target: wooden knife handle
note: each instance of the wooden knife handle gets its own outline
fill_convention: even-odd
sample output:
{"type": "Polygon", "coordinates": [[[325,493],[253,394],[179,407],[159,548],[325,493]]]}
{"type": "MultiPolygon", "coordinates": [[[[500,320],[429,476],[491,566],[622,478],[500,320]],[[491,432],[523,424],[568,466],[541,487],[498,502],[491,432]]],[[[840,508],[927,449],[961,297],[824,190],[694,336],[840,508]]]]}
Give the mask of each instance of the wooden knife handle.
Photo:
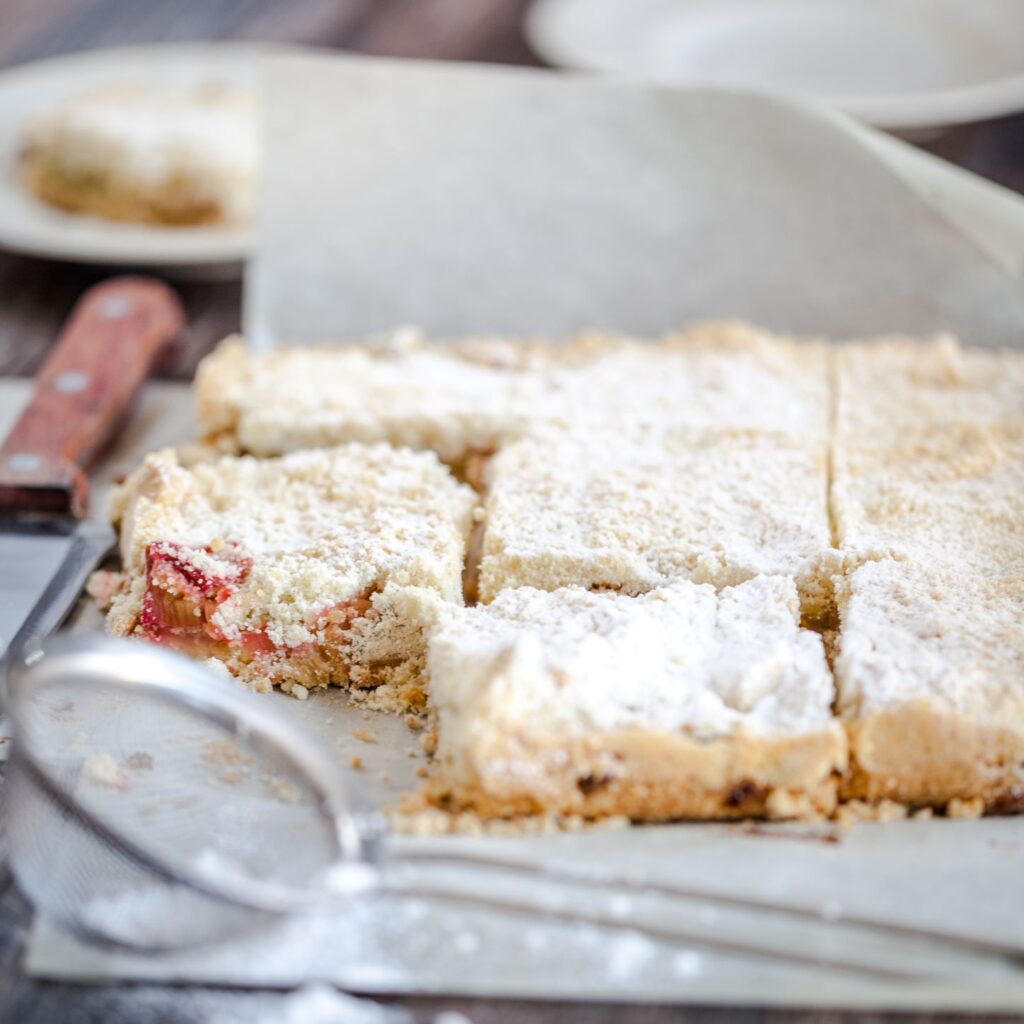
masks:
{"type": "Polygon", "coordinates": [[[0,510],[84,514],[88,500],[88,486],[84,469],[112,435],[166,343],[182,330],[185,320],[180,300],[170,288],[155,279],[133,276],[111,278],[89,289],[78,301],[37,378],[31,400],[0,448],[0,510]]]}

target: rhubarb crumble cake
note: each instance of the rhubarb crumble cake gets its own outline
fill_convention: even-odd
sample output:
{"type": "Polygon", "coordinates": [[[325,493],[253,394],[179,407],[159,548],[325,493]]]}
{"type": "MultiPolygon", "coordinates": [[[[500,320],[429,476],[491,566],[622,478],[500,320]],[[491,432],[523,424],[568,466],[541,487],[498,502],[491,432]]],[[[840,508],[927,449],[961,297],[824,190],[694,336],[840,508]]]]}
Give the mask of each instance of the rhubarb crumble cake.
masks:
{"type": "Polygon", "coordinates": [[[964,348],[948,337],[927,343],[892,337],[852,346],[836,355],[836,416],[831,497],[837,540],[847,573],[839,582],[840,652],[836,663],[840,711],[850,730],[852,775],[847,787],[852,796],[941,805],[953,799],[981,798],[988,808],[1024,808],[1024,353],[964,348]]]}
{"type": "Polygon", "coordinates": [[[762,574],[783,574],[796,580],[807,618],[823,617],[831,599],[831,578],[836,569],[827,509],[827,471],[825,445],[791,443],[769,435],[696,434],[683,430],[605,431],[534,435],[499,451],[488,467],[485,529],[480,566],[480,597],[490,601],[507,587],[530,586],[548,589],[573,584],[638,593],[682,578],[723,588],[762,574]]]}
{"type": "Polygon", "coordinates": [[[354,345],[294,346],[253,354],[237,336],[226,340],[201,363],[194,386],[201,434],[222,449],[265,456],[352,441],[381,441],[432,451],[456,467],[472,453],[489,453],[546,425],[563,432],[585,432],[611,422],[618,430],[659,424],[699,431],[765,434],[824,445],[828,419],[827,349],[819,343],[797,342],[735,323],[706,324],[653,341],[590,332],[560,344],[480,338],[451,342],[428,342],[410,328],[354,345]]]}
{"type": "Polygon", "coordinates": [[[954,800],[981,799],[989,810],[1024,810],[1024,575],[1019,568],[1008,574],[975,575],[950,568],[931,569],[893,560],[866,563],[840,582],[839,599],[842,622],[841,651],[836,663],[839,710],[850,732],[851,774],[844,791],[851,797],[943,806],[954,800]]]}
{"type": "Polygon", "coordinates": [[[203,436],[223,449],[265,456],[347,442],[383,442],[436,452],[445,462],[461,468],[474,452],[488,452],[523,431],[537,411],[544,386],[543,350],[528,346],[522,350],[512,343],[482,339],[459,346],[426,343],[416,331],[405,330],[360,344],[283,348],[260,354],[249,353],[240,338],[228,338],[200,364],[195,383],[198,419],[203,436]]]}
{"type": "Polygon", "coordinates": [[[120,523],[123,579],[111,602],[108,625],[115,634],[140,636],[199,657],[220,659],[234,674],[263,689],[275,684],[302,695],[308,688],[349,682],[361,686],[407,681],[414,696],[426,643],[423,628],[408,605],[424,592],[440,602],[462,603],[461,575],[476,496],[430,454],[383,446],[350,445],[267,460],[227,457],[185,470],[170,450],[151,455],[112,497],[112,517],[120,523]]]}
{"type": "Polygon", "coordinates": [[[924,566],[945,565],[963,572],[990,575],[1024,559],[1024,353],[965,348],[950,338],[924,342],[895,337],[854,345],[836,354],[836,413],[831,501],[838,542],[847,565],[889,556],[924,566]]]}
{"type": "Polygon", "coordinates": [[[115,220],[164,225],[240,224],[251,219],[258,165],[256,97],[247,89],[211,82],[186,91],[137,83],[112,85],[73,98],[32,118],[24,127],[20,171],[27,188],[43,201],[66,210],[115,220]]]}
{"type": "Polygon", "coordinates": [[[728,323],[704,325],[650,342],[592,333],[559,345],[487,339],[429,344],[408,330],[366,345],[289,348],[255,355],[231,338],[202,363],[196,383],[200,427],[209,445],[231,455],[186,470],[169,452],[152,456],[118,494],[125,576],[112,600],[111,627],[222,661],[256,686],[395,685],[406,704],[428,702],[439,732],[438,762],[427,793],[439,805],[494,817],[542,812],[648,818],[827,814],[840,796],[943,806],[954,800],[979,800],[992,809],[1024,808],[1024,355],[891,338],[835,349],[728,323]]]}
{"type": "Polygon", "coordinates": [[[486,606],[447,610],[429,646],[430,699],[437,717],[439,771],[429,794],[441,806],[499,816],[546,811],[651,820],[685,817],[783,816],[831,811],[835,803],[836,779],[846,766],[845,735],[830,711],[834,691],[819,635],[799,627],[797,594],[791,579],[761,576],[717,593],[711,586],[680,581],[636,597],[575,587],[546,591],[526,587],[505,590],[486,606]]]}

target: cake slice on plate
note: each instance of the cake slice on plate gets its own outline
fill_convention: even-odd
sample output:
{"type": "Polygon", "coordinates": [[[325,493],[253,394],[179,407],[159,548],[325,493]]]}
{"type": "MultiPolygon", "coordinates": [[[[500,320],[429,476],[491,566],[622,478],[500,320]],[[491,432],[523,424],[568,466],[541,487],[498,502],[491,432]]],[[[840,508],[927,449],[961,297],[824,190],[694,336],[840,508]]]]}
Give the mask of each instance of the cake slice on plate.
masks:
{"type": "Polygon", "coordinates": [[[835,804],[836,776],[846,768],[845,735],[830,711],[834,690],[819,636],[798,626],[798,598],[791,580],[763,576],[717,593],[711,586],[679,582],[636,597],[574,588],[545,591],[526,587],[504,591],[490,604],[450,611],[431,640],[428,659],[431,700],[438,722],[438,771],[430,786],[430,797],[444,808],[473,810],[487,817],[546,812],[656,820],[680,817],[803,816],[830,811],[835,804]]]}
{"type": "Polygon", "coordinates": [[[463,559],[475,502],[473,491],[456,481],[434,455],[376,445],[351,445],[266,460],[233,456],[185,470],[170,450],[150,455],[112,498],[113,518],[120,523],[124,579],[112,601],[107,624],[114,634],[140,636],[199,657],[217,659],[236,675],[263,689],[275,683],[302,696],[311,687],[351,682],[360,686],[405,682],[416,688],[426,644],[422,626],[406,607],[416,594],[461,605],[463,559]]]}
{"type": "Polygon", "coordinates": [[[121,221],[180,226],[239,225],[251,220],[258,167],[258,107],[255,95],[248,89],[211,81],[186,90],[139,83],[113,84],[70,99],[54,109],[41,111],[27,122],[23,133],[20,172],[26,187],[41,200],[66,210],[121,221]]]}

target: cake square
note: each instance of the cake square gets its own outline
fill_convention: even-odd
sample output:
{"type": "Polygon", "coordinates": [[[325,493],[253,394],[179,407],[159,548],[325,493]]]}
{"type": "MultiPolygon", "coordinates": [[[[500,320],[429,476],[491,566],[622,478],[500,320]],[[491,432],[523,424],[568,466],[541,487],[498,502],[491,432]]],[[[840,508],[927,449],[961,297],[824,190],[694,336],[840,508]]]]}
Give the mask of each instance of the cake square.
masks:
{"type": "Polygon", "coordinates": [[[240,338],[228,338],[200,364],[195,383],[198,421],[203,435],[226,449],[265,456],[350,442],[383,442],[420,450],[432,450],[447,463],[460,468],[473,452],[488,452],[523,431],[537,410],[544,387],[545,350],[537,346],[479,339],[458,345],[427,344],[416,331],[406,330],[357,345],[294,346],[257,354],[249,352],[240,338]]]}
{"type": "Polygon", "coordinates": [[[845,735],[831,713],[833,690],[820,636],[799,627],[797,594],[791,580],[763,576],[717,593],[712,587],[680,581],[635,597],[574,587],[548,591],[526,588],[505,590],[489,604],[447,611],[429,645],[430,698],[438,723],[438,769],[428,791],[434,802],[451,809],[471,809],[486,817],[545,812],[658,820],[684,817],[799,816],[831,811],[835,801],[836,777],[845,767],[845,735]]]}
{"type": "Polygon", "coordinates": [[[1000,572],[1024,556],[1024,353],[963,348],[953,339],[944,338],[927,343],[893,337],[852,346],[836,354],[836,408],[831,505],[838,544],[848,565],[890,557],[924,566],[942,565],[973,573],[1000,572]]]}
{"type": "Polygon", "coordinates": [[[640,592],[683,579],[722,588],[762,574],[788,575],[796,581],[807,618],[824,617],[831,603],[831,578],[837,566],[828,517],[827,453],[824,437],[804,443],[769,435],[696,433],[683,429],[614,432],[609,424],[605,429],[532,435],[501,450],[489,463],[479,589],[481,600],[491,601],[506,587],[527,586],[549,589],[570,585],[640,592]]]}
{"type": "Polygon", "coordinates": [[[150,455],[112,497],[112,518],[120,524],[123,580],[111,603],[107,626],[115,634],[140,636],[199,657],[218,659],[234,674],[262,689],[274,684],[299,692],[330,684],[375,685],[411,672],[425,651],[423,630],[414,618],[396,614],[402,589],[429,594],[441,602],[461,603],[464,554],[475,502],[473,491],[456,481],[434,455],[375,445],[350,445],[275,458],[227,457],[185,469],[171,450],[150,455]]]}
{"type": "Polygon", "coordinates": [[[1017,572],[981,577],[944,567],[922,567],[890,559],[863,564],[839,583],[838,596],[842,627],[836,670],[839,709],[850,734],[851,776],[845,788],[848,796],[874,800],[886,798],[915,805],[944,805],[953,800],[982,800],[987,810],[1024,810],[1024,573],[1017,572]]]}
{"type": "Polygon", "coordinates": [[[826,351],[821,344],[795,342],[736,323],[707,324],[651,342],[600,333],[583,334],[560,344],[485,338],[429,344],[416,332],[407,329],[356,345],[296,346],[252,354],[239,338],[229,338],[201,363],[195,382],[198,422],[205,437],[224,448],[263,456],[354,441],[379,442],[435,451],[445,462],[461,468],[473,453],[488,454],[539,429],[590,431],[612,422],[622,430],[672,426],[702,432],[771,434],[806,443],[812,438],[823,446],[830,419],[826,351]]]}
{"type": "Polygon", "coordinates": [[[661,428],[687,432],[699,436],[770,436],[805,445],[825,445],[830,423],[828,348],[820,342],[790,339],[737,322],[710,322],[668,334],[657,340],[606,339],[602,346],[591,337],[588,357],[557,368],[551,375],[552,402],[547,418],[562,430],[595,430],[614,424],[616,432],[661,428]]]}

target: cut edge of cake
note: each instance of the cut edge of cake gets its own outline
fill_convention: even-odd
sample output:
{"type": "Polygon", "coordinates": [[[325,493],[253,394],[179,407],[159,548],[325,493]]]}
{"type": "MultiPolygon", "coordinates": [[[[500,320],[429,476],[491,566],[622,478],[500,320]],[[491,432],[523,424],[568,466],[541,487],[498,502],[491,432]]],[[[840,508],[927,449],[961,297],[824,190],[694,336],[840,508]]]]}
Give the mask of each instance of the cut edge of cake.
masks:
{"type": "Polygon", "coordinates": [[[107,627],[112,634],[145,638],[199,658],[221,661],[233,675],[261,690],[276,685],[299,696],[320,686],[387,687],[411,706],[425,703],[418,673],[425,657],[426,639],[415,595],[428,593],[441,603],[461,603],[465,548],[477,499],[431,455],[378,446],[351,445],[265,460],[229,456],[185,470],[170,449],[150,455],[111,496],[110,517],[121,529],[122,577],[110,597],[107,627]],[[389,480],[367,505],[366,492],[344,499],[353,486],[389,480]]]}
{"type": "Polygon", "coordinates": [[[978,579],[943,568],[924,569],[902,561],[882,560],[865,563],[837,583],[842,629],[835,666],[839,712],[850,737],[850,772],[840,792],[844,799],[890,800],[913,806],[946,806],[952,801],[981,801],[989,811],[1024,810],[1024,572],[978,579]]]}
{"type": "Polygon", "coordinates": [[[831,713],[832,683],[819,636],[798,627],[796,592],[790,580],[763,576],[717,594],[711,587],[682,582],[635,597],[570,588],[555,592],[522,588],[505,592],[490,605],[448,612],[430,641],[428,660],[432,709],[438,724],[437,767],[424,798],[444,810],[470,811],[486,819],[538,814],[627,817],[636,820],[751,817],[804,818],[826,815],[835,809],[838,779],[846,766],[846,735],[831,713]],[[634,714],[625,700],[601,692],[602,684],[629,687],[624,675],[611,678],[624,654],[597,636],[603,630],[639,657],[652,646],[680,644],[679,633],[690,630],[695,648],[711,645],[707,663],[661,669],[666,689],[646,695],[647,701],[686,702],[682,710],[634,714]],[[760,614],[765,650],[754,656],[728,619],[730,603],[746,601],[760,614]],[[781,697],[770,689],[781,672],[815,707],[799,706],[797,726],[772,704],[781,697]],[[742,704],[744,687],[766,686],[771,694],[736,712],[715,686],[742,704]],[[603,700],[618,706],[608,723],[593,725],[603,700]],[[597,633],[581,636],[573,616],[597,633]],[[562,716],[579,717],[579,724],[566,728],[562,716]],[[526,698],[539,701],[525,708],[515,705],[526,698]]]}

